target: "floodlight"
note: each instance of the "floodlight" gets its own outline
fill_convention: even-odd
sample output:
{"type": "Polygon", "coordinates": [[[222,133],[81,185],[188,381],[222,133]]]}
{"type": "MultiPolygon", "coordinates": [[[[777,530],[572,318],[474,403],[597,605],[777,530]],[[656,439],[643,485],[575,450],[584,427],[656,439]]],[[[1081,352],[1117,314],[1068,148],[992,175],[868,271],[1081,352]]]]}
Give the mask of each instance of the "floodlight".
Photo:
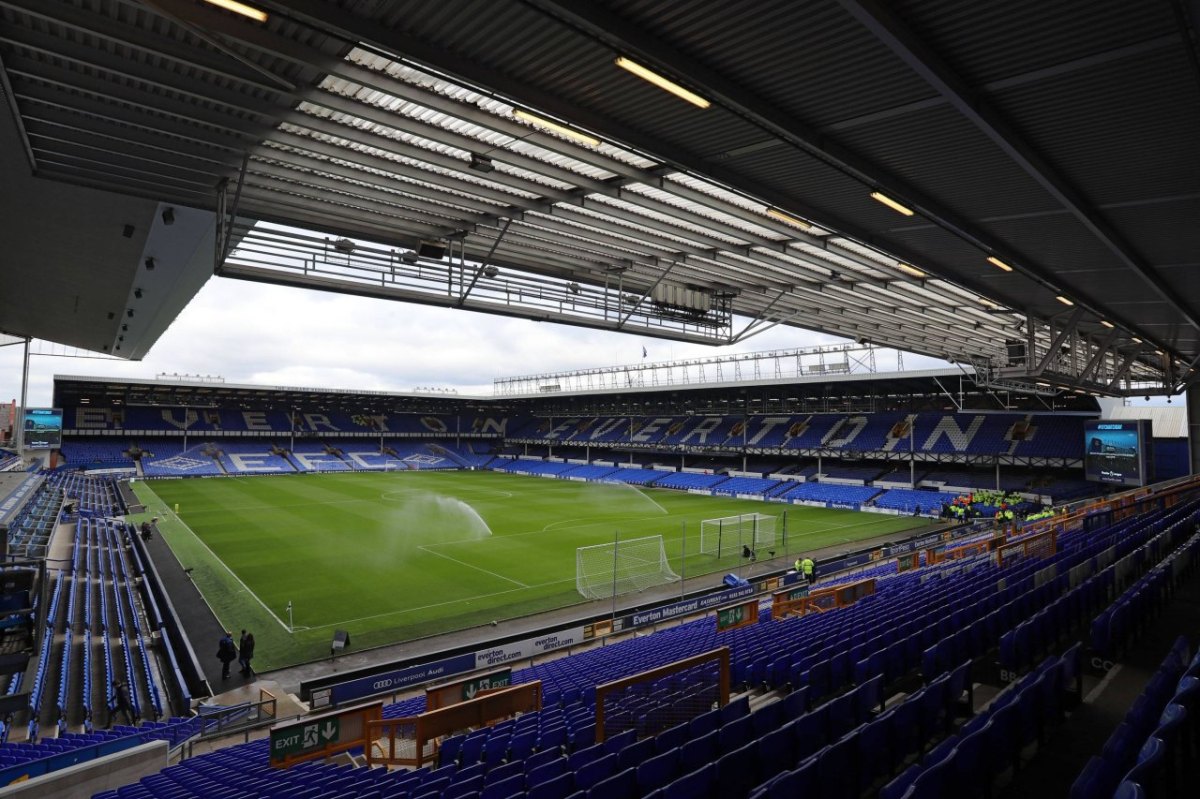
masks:
{"type": "Polygon", "coordinates": [[[712,105],[710,101],[640,64],[621,55],[614,61],[617,66],[670,93],[702,109],[706,109],[712,105]]]}
{"type": "Polygon", "coordinates": [[[915,212],[911,209],[895,200],[880,192],[873,192],[869,195],[877,201],[905,216],[913,216],[915,212]]]}
{"type": "Polygon", "coordinates": [[[340,252],[351,253],[355,250],[355,243],[346,238],[339,238],[333,242],[334,248],[340,252]]]}
{"type": "Polygon", "coordinates": [[[156,266],[155,259],[152,257],[147,257],[144,262],[145,268],[149,271],[153,271],[156,266]]]}
{"type": "Polygon", "coordinates": [[[485,173],[489,173],[493,171],[495,167],[491,159],[486,157],[477,155],[472,152],[469,166],[471,169],[485,173]]]}
{"type": "Polygon", "coordinates": [[[212,5],[217,6],[254,20],[261,23],[265,23],[268,19],[268,14],[261,10],[235,0],[203,0],[212,5]]]}
{"type": "Polygon", "coordinates": [[[141,299],[143,295],[142,289],[140,288],[135,288],[134,293],[134,297],[137,299],[141,299]]]}
{"type": "Polygon", "coordinates": [[[175,218],[173,208],[169,207],[164,209],[161,215],[161,218],[164,224],[168,226],[173,225],[175,218]]]}

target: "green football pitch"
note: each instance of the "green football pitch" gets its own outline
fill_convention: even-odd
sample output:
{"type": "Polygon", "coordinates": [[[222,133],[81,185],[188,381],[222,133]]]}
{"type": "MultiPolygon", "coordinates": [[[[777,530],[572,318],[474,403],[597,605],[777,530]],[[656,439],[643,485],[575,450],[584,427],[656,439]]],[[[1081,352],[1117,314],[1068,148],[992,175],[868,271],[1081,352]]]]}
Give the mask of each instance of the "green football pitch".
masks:
{"type": "Polygon", "coordinates": [[[335,628],[349,631],[355,650],[530,614],[585,601],[576,590],[576,548],[661,534],[672,571],[685,577],[747,568],[738,554],[720,558],[700,553],[700,520],[750,513],[776,515],[776,557],[793,559],[799,553],[927,525],[928,520],[695,495],[674,491],[483,472],[394,472],[298,475],[138,482],[133,486],[175,554],[226,629],[252,629],[257,640],[256,665],[261,671],[325,657],[335,628]]]}

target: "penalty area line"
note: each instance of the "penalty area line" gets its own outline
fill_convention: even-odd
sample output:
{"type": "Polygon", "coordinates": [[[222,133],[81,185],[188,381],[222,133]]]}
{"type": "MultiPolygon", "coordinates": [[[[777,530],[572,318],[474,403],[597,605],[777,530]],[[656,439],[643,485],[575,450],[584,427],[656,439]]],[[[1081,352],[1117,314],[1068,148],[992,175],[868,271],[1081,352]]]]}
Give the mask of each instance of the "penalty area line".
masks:
{"type": "Polygon", "coordinates": [[[489,570],[433,550],[424,545],[420,545],[418,549],[458,564],[481,572],[489,575],[512,583],[524,589],[530,588],[530,586],[517,580],[505,576],[489,570]]]}

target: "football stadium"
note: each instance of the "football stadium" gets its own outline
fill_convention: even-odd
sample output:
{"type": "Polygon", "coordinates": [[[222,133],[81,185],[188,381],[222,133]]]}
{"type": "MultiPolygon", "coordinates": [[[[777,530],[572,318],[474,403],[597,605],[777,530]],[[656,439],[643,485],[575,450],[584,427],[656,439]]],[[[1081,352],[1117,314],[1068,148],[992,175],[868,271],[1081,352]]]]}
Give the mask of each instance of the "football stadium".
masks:
{"type": "Polygon", "coordinates": [[[0,341],[15,396],[0,412],[0,795],[108,799],[886,799],[1179,797],[1200,785],[1200,90],[1200,5],[1182,0],[632,2],[539,0],[0,0],[0,341]],[[185,350],[231,376],[139,372],[214,284],[284,297],[243,326],[213,312],[185,350]],[[336,384],[261,376],[319,373],[326,363],[306,343],[346,331],[383,361],[336,384]],[[312,297],[442,313],[428,339],[397,339],[312,297]],[[482,334],[518,368],[463,379],[450,364],[482,334]],[[277,364],[243,366],[260,337],[284,342],[277,364]],[[641,352],[599,366],[612,339],[641,352]],[[385,372],[412,390],[383,390],[365,375],[385,372]]]}

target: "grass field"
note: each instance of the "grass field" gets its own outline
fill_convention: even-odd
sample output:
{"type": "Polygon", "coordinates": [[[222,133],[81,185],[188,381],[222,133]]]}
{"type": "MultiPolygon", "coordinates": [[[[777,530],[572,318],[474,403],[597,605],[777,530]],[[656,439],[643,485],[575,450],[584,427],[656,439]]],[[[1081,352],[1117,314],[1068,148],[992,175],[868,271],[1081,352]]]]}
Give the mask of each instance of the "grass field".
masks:
{"type": "Polygon", "coordinates": [[[742,568],[742,559],[699,554],[700,520],[755,512],[788,517],[776,523],[779,557],[925,525],[927,520],[693,495],[673,491],[545,479],[488,472],[411,472],[332,474],[139,482],[133,487],[159,521],[159,529],[227,629],[251,629],[257,638],[256,667],[265,670],[327,656],[333,629],[349,630],[355,650],[524,615],[584,601],[575,588],[576,548],[625,538],[662,534],[673,571],[688,576],[742,568]],[[286,606],[292,602],[294,629],[289,632],[286,606]]]}

